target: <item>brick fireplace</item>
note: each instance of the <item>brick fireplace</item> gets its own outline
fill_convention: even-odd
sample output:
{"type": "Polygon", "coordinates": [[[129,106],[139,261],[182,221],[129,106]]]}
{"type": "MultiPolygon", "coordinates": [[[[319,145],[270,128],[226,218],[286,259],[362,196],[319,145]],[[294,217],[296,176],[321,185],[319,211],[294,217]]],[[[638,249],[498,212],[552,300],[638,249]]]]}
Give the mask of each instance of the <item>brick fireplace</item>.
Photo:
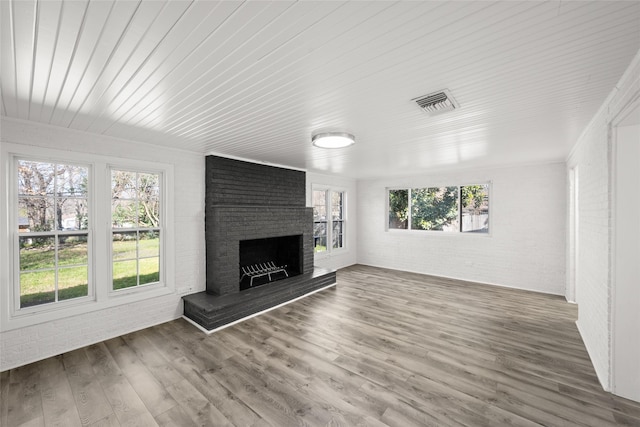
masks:
{"type": "Polygon", "coordinates": [[[184,297],[185,316],[209,330],[313,291],[335,283],[335,271],[313,268],[313,210],[305,206],[306,181],[305,172],[207,155],[206,162],[205,236],[206,240],[206,292],[184,297]],[[252,284],[243,278],[242,267],[264,264],[269,261],[286,267],[287,274],[282,274],[256,278],[252,284]],[[241,248],[250,251],[241,256],[241,248]]]}

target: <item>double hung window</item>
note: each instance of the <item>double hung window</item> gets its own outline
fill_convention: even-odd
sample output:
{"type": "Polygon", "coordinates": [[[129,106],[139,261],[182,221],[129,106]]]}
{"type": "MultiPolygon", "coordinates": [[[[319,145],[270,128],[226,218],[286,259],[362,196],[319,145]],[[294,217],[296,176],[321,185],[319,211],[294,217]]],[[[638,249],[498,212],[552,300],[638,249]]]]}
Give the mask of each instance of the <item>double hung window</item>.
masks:
{"type": "Polygon", "coordinates": [[[17,193],[18,259],[19,270],[18,277],[17,307],[21,309],[42,304],[53,303],[89,296],[92,290],[90,284],[89,205],[90,171],[89,166],[73,164],[17,159],[17,193]]]}
{"type": "Polygon", "coordinates": [[[113,290],[128,288],[160,282],[160,248],[162,231],[161,227],[160,208],[161,175],[157,173],[144,173],[133,171],[111,169],[111,210],[112,270],[113,290]]]}
{"type": "Polygon", "coordinates": [[[11,262],[7,264],[12,287],[0,290],[1,294],[12,301],[8,311],[0,314],[14,325],[26,325],[34,322],[64,317],[65,313],[77,313],[144,299],[151,295],[162,295],[172,291],[165,278],[172,276],[172,264],[165,261],[167,235],[167,215],[164,203],[170,195],[164,194],[165,180],[172,180],[172,170],[169,165],[129,161],[117,166],[109,166],[109,159],[94,155],[90,160],[77,152],[64,161],[65,153],[47,149],[41,156],[32,149],[23,154],[10,154],[6,163],[11,171],[7,201],[11,209],[8,213],[12,239],[9,248],[11,262]],[[138,169],[138,162],[146,169],[138,169]]]}
{"type": "Polygon", "coordinates": [[[314,218],[314,250],[316,253],[323,252],[329,252],[340,249],[345,247],[345,229],[346,225],[345,212],[345,204],[346,192],[338,190],[326,189],[314,189],[312,198],[314,218]]]}

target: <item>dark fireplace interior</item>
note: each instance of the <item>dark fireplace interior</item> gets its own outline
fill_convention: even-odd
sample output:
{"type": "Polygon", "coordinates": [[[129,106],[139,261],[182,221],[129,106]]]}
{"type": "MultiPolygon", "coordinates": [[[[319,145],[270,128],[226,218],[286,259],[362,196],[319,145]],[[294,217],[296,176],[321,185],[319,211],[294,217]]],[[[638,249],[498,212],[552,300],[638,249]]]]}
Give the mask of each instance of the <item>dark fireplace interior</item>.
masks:
{"type": "Polygon", "coordinates": [[[303,235],[293,235],[279,237],[244,240],[239,242],[240,278],[240,291],[282,279],[295,276],[301,274],[302,240],[303,235]]]}

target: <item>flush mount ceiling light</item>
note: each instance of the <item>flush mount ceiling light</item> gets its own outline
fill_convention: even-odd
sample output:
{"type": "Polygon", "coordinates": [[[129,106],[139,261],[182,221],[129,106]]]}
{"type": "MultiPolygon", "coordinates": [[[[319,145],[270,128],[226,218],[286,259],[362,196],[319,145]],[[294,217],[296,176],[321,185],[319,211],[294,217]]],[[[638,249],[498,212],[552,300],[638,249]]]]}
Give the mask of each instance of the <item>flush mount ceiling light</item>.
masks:
{"type": "Polygon", "coordinates": [[[347,147],[355,143],[355,138],[352,134],[345,132],[320,132],[312,135],[312,144],[317,147],[322,148],[342,148],[347,147]]]}

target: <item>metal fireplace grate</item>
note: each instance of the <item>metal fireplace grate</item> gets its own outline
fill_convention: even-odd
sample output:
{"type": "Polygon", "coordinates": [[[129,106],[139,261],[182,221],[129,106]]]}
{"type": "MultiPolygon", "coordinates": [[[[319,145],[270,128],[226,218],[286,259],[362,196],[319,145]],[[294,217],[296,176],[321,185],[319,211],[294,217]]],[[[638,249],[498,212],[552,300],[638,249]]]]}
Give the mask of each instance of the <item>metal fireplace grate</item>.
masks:
{"type": "Polygon", "coordinates": [[[273,274],[284,273],[287,278],[288,274],[286,270],[287,265],[281,266],[277,266],[274,262],[270,262],[257,264],[242,267],[242,271],[243,273],[240,279],[240,283],[247,276],[250,280],[250,286],[253,287],[253,279],[266,276],[271,283],[273,274]]]}

